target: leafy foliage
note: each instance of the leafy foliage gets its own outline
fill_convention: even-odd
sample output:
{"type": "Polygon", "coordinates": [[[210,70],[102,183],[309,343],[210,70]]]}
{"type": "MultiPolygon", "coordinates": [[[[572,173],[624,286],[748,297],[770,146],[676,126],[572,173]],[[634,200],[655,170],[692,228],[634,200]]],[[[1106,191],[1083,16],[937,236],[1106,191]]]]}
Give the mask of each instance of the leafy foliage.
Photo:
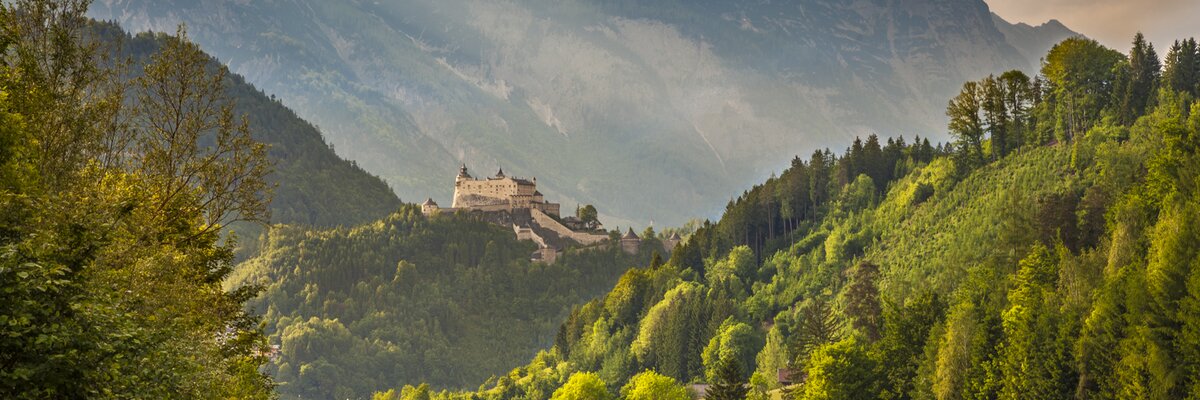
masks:
{"type": "Polygon", "coordinates": [[[224,69],[207,69],[207,60],[184,35],[164,39],[161,50],[140,70],[143,78],[132,80],[120,73],[125,64],[115,61],[90,32],[91,22],[82,16],[89,2],[25,0],[0,4],[0,89],[0,135],[0,262],[0,398],[272,398],[272,382],[257,370],[265,360],[266,344],[256,318],[246,312],[243,303],[258,291],[253,285],[224,290],[221,283],[232,271],[234,238],[222,239],[227,222],[234,220],[262,221],[270,200],[264,177],[270,171],[263,148],[235,118],[223,85],[224,69]]]}
{"type": "Polygon", "coordinates": [[[672,378],[660,375],[652,371],[646,371],[633,376],[626,385],[621,388],[620,395],[621,399],[626,400],[690,400],[691,396],[685,388],[672,378]]]}

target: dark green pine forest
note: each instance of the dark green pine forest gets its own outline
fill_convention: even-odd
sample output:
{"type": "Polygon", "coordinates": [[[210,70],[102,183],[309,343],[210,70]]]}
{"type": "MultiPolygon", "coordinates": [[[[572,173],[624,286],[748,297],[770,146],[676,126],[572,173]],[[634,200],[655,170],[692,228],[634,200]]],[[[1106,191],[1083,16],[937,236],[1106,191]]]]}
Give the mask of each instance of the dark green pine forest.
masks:
{"type": "Polygon", "coordinates": [[[88,20],[86,0],[16,0],[0,6],[0,398],[191,398],[556,399],[798,399],[1200,399],[1200,46],[1191,38],[1157,50],[1138,35],[1124,52],[1078,36],[1052,47],[1036,74],[1012,71],[966,83],[946,105],[950,143],[871,135],[840,151],[818,150],[729,202],[721,219],[679,229],[686,240],[668,254],[651,228],[636,256],[612,247],[570,249],[553,265],[529,261],[534,245],[468,213],[424,217],[416,206],[401,203],[383,181],[337,156],[318,130],[201,51],[181,28],[174,34],[126,34],[113,24],[88,20]]]}

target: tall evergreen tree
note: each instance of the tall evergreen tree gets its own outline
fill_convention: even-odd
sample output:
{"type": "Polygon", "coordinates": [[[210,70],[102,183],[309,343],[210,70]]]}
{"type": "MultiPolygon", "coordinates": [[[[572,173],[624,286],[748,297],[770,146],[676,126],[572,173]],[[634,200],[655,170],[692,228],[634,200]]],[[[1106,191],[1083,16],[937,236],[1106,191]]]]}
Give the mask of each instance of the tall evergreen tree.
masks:
{"type": "Polygon", "coordinates": [[[793,352],[796,356],[795,365],[805,365],[811,352],[823,345],[837,341],[843,323],[824,299],[820,298],[813,298],[807,306],[802,309],[793,345],[793,352]]]}
{"type": "Polygon", "coordinates": [[[1128,63],[1124,73],[1124,88],[1117,94],[1122,96],[1118,104],[1119,108],[1118,117],[1124,125],[1131,125],[1137,117],[1143,115],[1152,100],[1162,74],[1162,66],[1156,53],[1153,44],[1147,42],[1142,33],[1138,32],[1134,37],[1133,46],[1128,57],[1128,63]]]}
{"type": "Polygon", "coordinates": [[[1002,314],[1004,337],[999,347],[994,372],[1000,388],[999,396],[1006,399],[1037,398],[1064,398],[1069,396],[1071,388],[1075,386],[1074,374],[1066,358],[1068,345],[1058,336],[1061,323],[1059,302],[1054,290],[1058,274],[1055,257],[1047,247],[1038,244],[1027,258],[1021,261],[1014,288],[1008,295],[1010,307],[1002,314]]]}
{"type": "Polygon", "coordinates": [[[1194,37],[1182,41],[1176,40],[1166,56],[1166,63],[1162,78],[1164,85],[1176,91],[1187,92],[1195,96],[1200,93],[1200,50],[1194,37]]]}
{"type": "Polygon", "coordinates": [[[731,357],[721,360],[717,369],[716,380],[711,382],[705,393],[705,400],[745,400],[749,390],[747,382],[743,377],[743,373],[738,362],[735,358],[731,357]]]}
{"type": "Polygon", "coordinates": [[[877,283],[879,275],[879,267],[869,262],[862,262],[850,272],[851,276],[850,283],[846,290],[846,313],[851,319],[853,327],[864,334],[868,340],[874,342],[880,338],[882,325],[882,310],[877,283]]]}

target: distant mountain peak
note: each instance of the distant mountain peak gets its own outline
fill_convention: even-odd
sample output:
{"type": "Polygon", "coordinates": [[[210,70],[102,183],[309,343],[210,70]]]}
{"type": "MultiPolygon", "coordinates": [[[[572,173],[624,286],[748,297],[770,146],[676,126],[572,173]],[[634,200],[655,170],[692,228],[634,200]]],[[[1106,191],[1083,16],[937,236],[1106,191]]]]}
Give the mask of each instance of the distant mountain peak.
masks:
{"type": "Polygon", "coordinates": [[[1083,35],[1073,31],[1056,19],[1051,19],[1037,26],[1033,26],[1023,22],[1011,23],[993,12],[992,19],[996,27],[1005,37],[1006,41],[1016,48],[1031,64],[1034,72],[1039,68],[1040,59],[1054,44],[1071,37],[1083,35]]]}

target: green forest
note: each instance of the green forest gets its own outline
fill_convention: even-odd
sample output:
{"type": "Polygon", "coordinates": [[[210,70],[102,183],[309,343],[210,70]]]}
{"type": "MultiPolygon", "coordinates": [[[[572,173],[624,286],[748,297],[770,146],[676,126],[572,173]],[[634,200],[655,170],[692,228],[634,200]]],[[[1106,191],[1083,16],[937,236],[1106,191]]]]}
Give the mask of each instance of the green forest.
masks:
{"type": "Polygon", "coordinates": [[[629,270],[607,294],[574,309],[560,327],[553,346],[541,352],[527,365],[487,381],[478,391],[439,391],[428,385],[405,385],[374,394],[374,399],[687,399],[687,383],[707,383],[708,399],[1007,399],[1102,398],[1171,399],[1200,397],[1200,203],[1197,199],[1200,139],[1200,52],[1194,38],[1173,43],[1162,64],[1156,51],[1139,33],[1127,55],[1081,37],[1060,42],[1048,53],[1037,77],[1014,71],[966,83],[946,107],[953,142],[942,146],[871,136],[838,155],[821,150],[730,202],[721,221],[704,223],[664,264],[629,270]]]}
{"type": "Polygon", "coordinates": [[[332,226],[376,220],[400,208],[400,202],[383,181],[337,156],[315,128],[226,69],[188,40],[185,33],[127,35],[114,24],[85,19],[88,2],[31,0],[0,3],[0,221],[0,398],[276,398],[273,381],[260,370],[270,351],[258,317],[244,302],[258,296],[258,286],[224,287],[239,254],[251,253],[267,221],[332,226]]]}
{"type": "Polygon", "coordinates": [[[663,250],[658,240],[644,240],[639,255],[628,255],[615,246],[566,251],[553,265],[529,261],[536,244],[516,241],[512,230],[496,226],[468,214],[447,214],[427,219],[416,206],[407,206],[382,220],[349,228],[318,230],[295,226],[276,225],[267,235],[260,254],[240,265],[229,281],[232,287],[264,283],[264,294],[248,303],[251,308],[265,312],[266,331],[272,343],[280,344],[280,354],[266,366],[284,396],[307,398],[364,398],[397,382],[427,382],[442,387],[469,387],[530,359],[538,350],[553,345],[556,328],[573,306],[604,294],[630,266],[646,265],[663,250]]]}
{"type": "Polygon", "coordinates": [[[965,83],[945,107],[951,143],[870,135],[841,151],[817,150],[729,202],[721,218],[680,228],[686,241],[668,253],[655,230],[647,228],[636,256],[612,246],[568,249],[553,265],[529,260],[535,245],[468,212],[424,216],[417,205],[403,204],[383,181],[336,155],[315,127],[235,75],[188,40],[184,26],[173,34],[125,34],[114,24],[86,19],[88,0],[15,0],[0,5],[0,399],[94,398],[474,400],[479,399],[791,399],[1200,399],[1200,48],[1195,39],[1177,40],[1162,55],[1138,33],[1124,53],[1079,36],[1052,47],[1035,76],[1015,70],[965,83]]]}

